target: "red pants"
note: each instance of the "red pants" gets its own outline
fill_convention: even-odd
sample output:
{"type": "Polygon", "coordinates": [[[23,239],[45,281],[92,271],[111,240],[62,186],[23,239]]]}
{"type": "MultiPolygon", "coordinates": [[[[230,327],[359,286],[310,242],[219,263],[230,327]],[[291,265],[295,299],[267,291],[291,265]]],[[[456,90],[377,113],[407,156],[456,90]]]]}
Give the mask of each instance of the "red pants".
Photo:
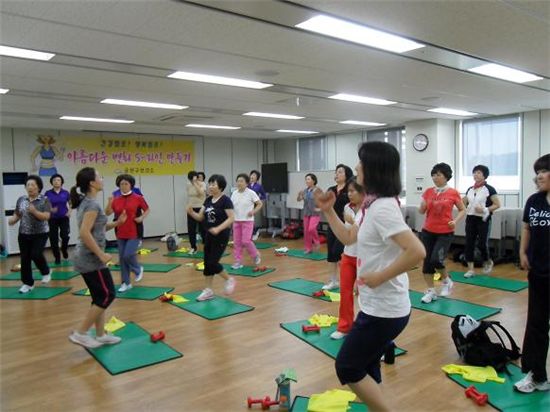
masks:
{"type": "Polygon", "coordinates": [[[348,333],[351,329],[354,319],[354,287],[357,275],[356,261],[356,257],[349,256],[343,253],[340,265],[340,293],[339,318],[337,329],[339,332],[348,333]]]}

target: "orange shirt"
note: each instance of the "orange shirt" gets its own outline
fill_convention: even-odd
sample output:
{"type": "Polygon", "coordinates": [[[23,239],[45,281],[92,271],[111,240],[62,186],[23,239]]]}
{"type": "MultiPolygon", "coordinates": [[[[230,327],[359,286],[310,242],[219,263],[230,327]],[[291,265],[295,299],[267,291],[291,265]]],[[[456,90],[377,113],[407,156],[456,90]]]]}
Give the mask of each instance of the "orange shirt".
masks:
{"type": "Polygon", "coordinates": [[[446,234],[455,232],[448,225],[449,221],[453,220],[453,206],[457,205],[462,201],[459,192],[453,188],[449,188],[443,192],[438,194],[434,187],[428,189],[423,193],[422,197],[426,203],[426,218],[423,229],[436,234],[446,234]]]}

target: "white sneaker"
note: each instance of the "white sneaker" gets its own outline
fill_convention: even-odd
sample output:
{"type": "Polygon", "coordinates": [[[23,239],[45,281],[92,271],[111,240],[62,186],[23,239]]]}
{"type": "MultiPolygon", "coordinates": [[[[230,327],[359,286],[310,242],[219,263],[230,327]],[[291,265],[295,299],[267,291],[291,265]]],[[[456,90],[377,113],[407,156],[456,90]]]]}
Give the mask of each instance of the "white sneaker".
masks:
{"type": "Polygon", "coordinates": [[[258,240],[259,236],[259,231],[257,232],[253,235],[252,240],[254,241],[258,240]]]}
{"type": "Polygon", "coordinates": [[[142,280],[144,273],[144,267],[142,266],[140,266],[140,270],[138,274],[136,276],[135,280],[136,282],[140,282],[142,280]]]}
{"type": "Polygon", "coordinates": [[[24,284],[20,287],[19,292],[19,293],[24,294],[29,292],[33,290],[34,288],[34,286],[30,286],[28,285],[24,284]]]}
{"type": "Polygon", "coordinates": [[[258,253],[254,259],[254,262],[257,267],[261,262],[261,257],[259,253],[258,253]]]}
{"type": "Polygon", "coordinates": [[[72,343],[78,344],[87,348],[97,348],[103,345],[103,344],[87,334],[81,334],[76,331],[74,331],[69,335],[69,339],[72,343]]]}
{"type": "Polygon", "coordinates": [[[466,271],[468,272],[464,273],[464,278],[471,278],[475,276],[475,272],[473,271],[466,271]]]}
{"type": "Polygon", "coordinates": [[[280,253],[287,253],[288,251],[288,247],[280,247],[275,249],[275,252],[280,253]]]}
{"type": "Polygon", "coordinates": [[[322,290],[330,290],[335,289],[339,287],[339,283],[337,280],[333,279],[331,279],[328,283],[322,286],[322,290]]]}
{"type": "Polygon", "coordinates": [[[207,300],[212,299],[214,298],[214,294],[212,290],[213,289],[207,288],[206,287],[196,299],[198,301],[203,301],[207,300]]]}
{"type": "MultiPolygon", "coordinates": [[[[451,293],[452,289],[454,285],[454,282],[449,278],[447,278],[446,281],[443,281],[442,284],[441,290],[439,294],[439,296],[444,296],[442,297],[449,296],[451,293]]],[[[425,302],[428,303],[430,302],[425,302]]]]}
{"type": "Polygon", "coordinates": [[[243,268],[243,265],[237,262],[235,263],[231,266],[232,269],[237,270],[243,268]]]}
{"type": "Polygon", "coordinates": [[[429,288],[421,299],[422,304],[423,303],[430,303],[433,301],[437,300],[438,297],[434,288],[429,288]]]}
{"type": "Polygon", "coordinates": [[[224,288],[224,293],[227,295],[229,295],[233,293],[235,288],[236,282],[234,277],[230,277],[225,283],[224,288]]]}
{"type": "Polygon", "coordinates": [[[51,280],[51,271],[47,274],[49,275],[43,275],[42,278],[41,282],[42,284],[46,284],[50,282],[51,280]]]}
{"type": "Polygon", "coordinates": [[[514,384],[514,388],[518,391],[524,393],[531,393],[537,390],[540,391],[550,391],[550,382],[535,382],[533,379],[533,374],[530,370],[524,378],[514,384]]]}
{"type": "Polygon", "coordinates": [[[345,337],[348,334],[338,331],[334,331],[330,336],[330,338],[335,340],[339,340],[345,337]]]}
{"type": "Polygon", "coordinates": [[[120,337],[105,333],[103,336],[97,337],[96,336],[95,340],[103,344],[107,344],[109,345],[116,344],[120,343],[122,339],[120,337]]]}
{"type": "Polygon", "coordinates": [[[197,250],[192,248],[191,248],[188,253],[190,255],[195,255],[197,252],[197,250]]]}
{"type": "Polygon", "coordinates": [[[483,271],[484,274],[489,275],[492,271],[494,266],[494,262],[490,259],[488,261],[484,262],[482,271],[483,271]]]}
{"type": "Polygon", "coordinates": [[[119,292],[123,293],[132,288],[132,285],[130,284],[122,283],[118,290],[118,292],[119,292]]]}

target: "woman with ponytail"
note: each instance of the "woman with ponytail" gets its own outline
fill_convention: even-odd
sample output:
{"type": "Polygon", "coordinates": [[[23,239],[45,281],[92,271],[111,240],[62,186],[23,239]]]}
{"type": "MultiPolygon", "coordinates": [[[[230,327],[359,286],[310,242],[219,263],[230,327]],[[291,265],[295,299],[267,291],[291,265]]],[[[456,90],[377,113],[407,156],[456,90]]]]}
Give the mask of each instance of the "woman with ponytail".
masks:
{"type": "Polygon", "coordinates": [[[115,298],[115,291],[112,276],[106,264],[112,260],[111,255],[104,252],[106,242],[105,231],[123,224],[126,220],[126,214],[122,213],[115,222],[107,223],[107,217],[96,199],[98,194],[103,188],[103,179],[94,168],[87,167],[80,170],[76,176],[76,186],[72,187],[70,193],[71,205],[73,209],[77,209],[77,221],[79,229],[79,237],[74,258],[75,269],[80,272],[90,292],[92,304],[80,326],[69,335],[70,341],[88,348],[95,348],[107,344],[115,344],[120,342],[121,338],[105,333],[104,327],[105,319],[105,311],[115,298]],[[87,331],[95,324],[95,337],[90,336],[87,331]]]}

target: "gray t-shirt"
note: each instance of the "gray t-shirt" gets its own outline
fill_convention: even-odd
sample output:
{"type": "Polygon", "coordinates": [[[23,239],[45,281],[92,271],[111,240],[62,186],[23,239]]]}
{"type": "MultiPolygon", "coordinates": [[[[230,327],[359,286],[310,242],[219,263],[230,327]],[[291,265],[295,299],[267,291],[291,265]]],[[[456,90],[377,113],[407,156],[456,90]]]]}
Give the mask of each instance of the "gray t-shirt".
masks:
{"type": "Polygon", "coordinates": [[[306,188],[303,193],[304,193],[304,200],[303,215],[306,216],[320,216],[320,212],[315,210],[316,208],[314,196],[314,191],[318,188],[306,188]]]}
{"type": "Polygon", "coordinates": [[[30,213],[28,209],[31,203],[33,204],[36,209],[40,212],[51,212],[51,205],[48,199],[44,195],[40,194],[36,199],[31,202],[27,195],[19,197],[16,203],[16,209],[17,213],[20,217],[19,233],[28,235],[48,233],[49,229],[48,220],[40,220],[30,213]]]}
{"type": "MultiPolygon", "coordinates": [[[[101,250],[104,250],[106,245],[105,228],[108,219],[100,205],[93,199],[86,197],[84,197],[77,210],[77,219],[78,227],[82,227],[81,226],[85,212],[98,212],[97,217],[92,228],[92,235],[101,250]]],[[[107,266],[84,244],[79,236],[78,242],[76,248],[75,260],[74,264],[75,270],[81,273],[85,273],[99,270],[107,266]]]]}

